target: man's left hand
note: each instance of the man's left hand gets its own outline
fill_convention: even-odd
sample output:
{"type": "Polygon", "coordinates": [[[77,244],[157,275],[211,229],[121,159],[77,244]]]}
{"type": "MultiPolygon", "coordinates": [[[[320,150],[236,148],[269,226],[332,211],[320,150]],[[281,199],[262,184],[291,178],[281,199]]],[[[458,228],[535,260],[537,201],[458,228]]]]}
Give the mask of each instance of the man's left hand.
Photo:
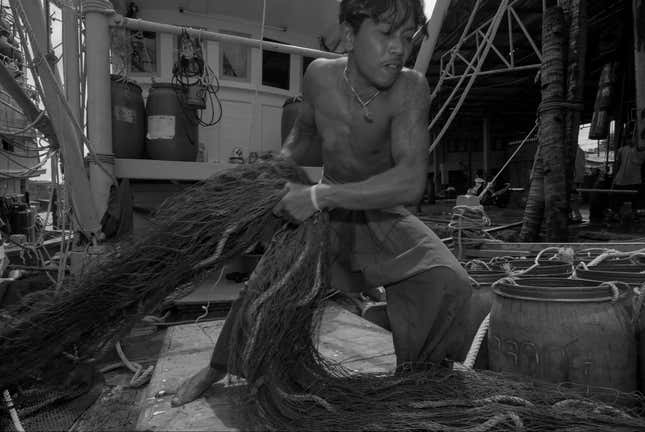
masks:
{"type": "Polygon", "coordinates": [[[317,212],[311,199],[310,190],[311,186],[287,182],[283,190],[284,195],[280,202],[274,207],[273,212],[276,216],[284,218],[295,223],[301,223],[317,212]]]}

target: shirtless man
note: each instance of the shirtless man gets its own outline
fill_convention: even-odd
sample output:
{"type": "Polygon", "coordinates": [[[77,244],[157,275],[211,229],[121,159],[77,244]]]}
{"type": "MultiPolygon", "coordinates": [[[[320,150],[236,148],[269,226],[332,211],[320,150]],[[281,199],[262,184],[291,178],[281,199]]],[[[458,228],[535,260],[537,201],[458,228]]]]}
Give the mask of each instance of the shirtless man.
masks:
{"type": "MultiPolygon", "coordinates": [[[[324,177],[321,183],[311,186],[289,183],[285,187],[285,195],[273,212],[294,221],[304,221],[319,211],[329,211],[332,228],[333,287],[361,291],[368,287],[385,286],[388,312],[398,366],[426,363],[438,364],[463,354],[471,289],[467,275],[453,255],[429,228],[402,206],[416,203],[425,185],[428,138],[429,88],[424,76],[404,67],[413,47],[413,35],[425,22],[422,0],[341,0],[340,15],[348,57],[332,60],[317,59],[309,67],[304,78],[303,99],[299,116],[282,150],[282,155],[304,166],[324,166],[324,177]]],[[[225,377],[228,354],[228,327],[225,323],[210,364],[180,386],[172,403],[178,405],[195,400],[213,383],[225,377]]],[[[236,301],[229,314],[238,313],[236,301]]]]}

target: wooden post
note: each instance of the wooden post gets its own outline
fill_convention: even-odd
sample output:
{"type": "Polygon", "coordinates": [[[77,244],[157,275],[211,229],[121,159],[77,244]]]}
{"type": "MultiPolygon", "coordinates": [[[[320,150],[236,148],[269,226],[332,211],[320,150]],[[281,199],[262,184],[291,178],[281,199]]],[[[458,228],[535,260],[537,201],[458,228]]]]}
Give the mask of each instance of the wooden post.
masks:
{"type": "Polygon", "coordinates": [[[637,147],[640,149],[645,149],[645,0],[632,0],[634,39],[634,58],[635,74],[636,96],[636,104],[637,114],[636,119],[637,131],[637,147]]]}

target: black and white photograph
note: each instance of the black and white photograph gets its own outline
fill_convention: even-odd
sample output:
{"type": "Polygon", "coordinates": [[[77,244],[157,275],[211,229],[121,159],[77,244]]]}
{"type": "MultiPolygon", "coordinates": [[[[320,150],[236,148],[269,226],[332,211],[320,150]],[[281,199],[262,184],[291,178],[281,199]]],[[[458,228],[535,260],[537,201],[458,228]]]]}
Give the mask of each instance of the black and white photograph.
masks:
{"type": "Polygon", "coordinates": [[[0,430],[10,432],[197,431],[422,432],[645,432],[645,0],[0,0],[0,430]]]}

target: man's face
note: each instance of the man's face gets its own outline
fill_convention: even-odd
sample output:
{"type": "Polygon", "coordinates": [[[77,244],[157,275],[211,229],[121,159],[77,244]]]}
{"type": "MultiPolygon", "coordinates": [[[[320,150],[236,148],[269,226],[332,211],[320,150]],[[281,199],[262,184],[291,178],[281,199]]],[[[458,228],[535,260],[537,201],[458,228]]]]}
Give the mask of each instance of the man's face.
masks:
{"type": "Polygon", "coordinates": [[[350,33],[350,47],[356,68],[371,85],[382,89],[390,87],[397,79],[413,48],[412,38],[417,29],[411,17],[402,24],[395,28],[389,22],[377,22],[367,17],[363,22],[357,33],[350,33]]]}

